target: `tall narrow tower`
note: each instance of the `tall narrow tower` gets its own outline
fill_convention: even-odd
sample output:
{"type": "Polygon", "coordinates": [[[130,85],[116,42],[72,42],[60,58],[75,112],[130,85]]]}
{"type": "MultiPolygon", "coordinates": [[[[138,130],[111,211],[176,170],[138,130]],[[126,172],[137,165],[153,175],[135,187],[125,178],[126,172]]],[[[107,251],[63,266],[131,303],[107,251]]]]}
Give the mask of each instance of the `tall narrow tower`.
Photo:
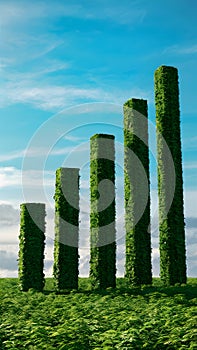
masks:
{"type": "Polygon", "coordinates": [[[53,273],[55,280],[56,290],[70,289],[78,289],[78,249],[79,227],[79,168],[60,168],[56,170],[56,175],[55,204],[55,231],[54,254],[54,260],[53,273]]]}
{"type": "Polygon", "coordinates": [[[124,181],[125,203],[125,218],[126,240],[126,255],[125,276],[132,285],[152,284],[151,258],[150,220],[150,195],[149,172],[148,130],[147,109],[147,101],[142,99],[136,99],[134,98],[127,101],[124,105],[124,181]]]}
{"type": "Polygon", "coordinates": [[[115,224],[115,160],[114,137],[113,135],[103,134],[94,134],[90,140],[90,198],[91,205],[90,220],[90,269],[90,275],[92,287],[95,288],[103,289],[116,286],[116,247],[115,224]]]}
{"type": "Polygon", "coordinates": [[[158,167],[158,184],[159,206],[159,220],[160,242],[160,275],[162,280],[165,285],[173,285],[177,283],[186,283],[186,262],[185,239],[184,221],[183,200],[182,158],[181,149],[180,122],[179,97],[178,76],[178,72],[176,68],[168,66],[161,66],[155,72],[155,94],[156,116],[158,167]],[[170,165],[169,156],[167,156],[165,142],[170,150],[175,174],[174,185],[172,184],[173,178],[170,179],[169,175],[172,170],[172,166],[170,165]],[[172,202],[169,209],[169,202],[172,196],[172,202]]]}

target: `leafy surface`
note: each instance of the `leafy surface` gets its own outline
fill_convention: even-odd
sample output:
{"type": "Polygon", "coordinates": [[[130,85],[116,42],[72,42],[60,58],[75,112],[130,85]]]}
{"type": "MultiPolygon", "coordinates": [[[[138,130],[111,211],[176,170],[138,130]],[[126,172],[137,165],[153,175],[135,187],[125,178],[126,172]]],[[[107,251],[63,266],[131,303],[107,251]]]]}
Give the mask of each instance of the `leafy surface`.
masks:
{"type": "Polygon", "coordinates": [[[61,290],[67,288],[78,288],[78,267],[79,257],[78,253],[79,225],[79,168],[60,168],[56,170],[56,186],[54,198],[55,200],[55,230],[54,253],[53,275],[55,279],[56,290],[61,290]]]}
{"type": "Polygon", "coordinates": [[[156,118],[157,140],[158,183],[159,205],[159,220],[160,242],[160,268],[161,278],[166,285],[172,285],[178,283],[185,283],[186,279],[186,261],[185,238],[183,200],[182,156],[181,149],[180,119],[179,102],[178,72],[175,67],[165,66],[161,66],[155,72],[155,96],[156,118]],[[170,157],[168,156],[163,138],[167,144],[173,160],[173,166],[170,162],[170,157]],[[170,209],[168,208],[169,202],[169,198],[171,198],[171,193],[174,193],[170,209]],[[175,172],[175,188],[173,188],[173,179],[173,167],[175,172]]]}
{"type": "Polygon", "coordinates": [[[115,276],[116,272],[116,247],[115,216],[115,159],[114,136],[107,134],[94,134],[90,140],[90,205],[90,236],[91,240],[90,257],[90,274],[92,285],[95,289],[113,287],[115,287],[116,280],[115,276]]]}
{"type": "Polygon", "coordinates": [[[148,133],[148,122],[147,101],[142,99],[137,99],[134,98],[126,101],[123,108],[124,112],[124,187],[125,209],[126,248],[126,269],[125,277],[134,285],[147,284],[151,284],[152,280],[151,261],[151,248],[150,225],[150,191],[149,168],[148,133]]]}
{"type": "Polygon", "coordinates": [[[62,294],[55,294],[54,282],[52,278],[46,280],[44,292],[37,292],[31,289],[27,292],[20,292],[18,286],[18,279],[2,279],[0,281],[0,316],[1,320],[0,337],[0,348],[9,350],[22,349],[38,350],[45,349],[49,350],[56,349],[62,350],[95,349],[147,349],[170,350],[197,349],[197,333],[196,329],[197,319],[197,279],[189,279],[188,285],[168,287],[162,287],[159,279],[153,279],[153,286],[129,287],[123,278],[117,278],[117,288],[97,291],[91,291],[91,284],[88,278],[79,278],[79,289],[62,294]]]}
{"type": "Polygon", "coordinates": [[[20,286],[21,290],[26,291],[30,288],[33,288],[39,291],[42,291],[44,286],[44,275],[43,271],[44,261],[45,231],[45,204],[39,203],[24,203],[20,205],[21,210],[20,231],[19,238],[20,242],[19,245],[19,249],[18,270],[19,274],[20,286]]]}

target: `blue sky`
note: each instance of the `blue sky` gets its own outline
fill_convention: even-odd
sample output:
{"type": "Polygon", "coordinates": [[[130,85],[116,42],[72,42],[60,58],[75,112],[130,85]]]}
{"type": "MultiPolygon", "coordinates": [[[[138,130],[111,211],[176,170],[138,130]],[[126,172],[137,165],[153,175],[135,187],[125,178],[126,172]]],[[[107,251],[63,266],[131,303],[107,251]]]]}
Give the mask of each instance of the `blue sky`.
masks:
{"type": "MultiPolygon", "coordinates": [[[[174,0],[149,2],[144,0],[98,1],[49,1],[0,1],[0,120],[1,124],[0,133],[1,146],[0,151],[0,195],[1,217],[0,249],[1,269],[0,276],[17,276],[17,264],[19,221],[19,204],[24,201],[46,201],[48,208],[47,225],[46,274],[50,275],[53,257],[53,201],[55,170],[60,166],[81,166],[81,199],[82,211],[80,263],[81,275],[88,275],[88,215],[89,137],[97,132],[112,133],[116,136],[116,155],[118,211],[118,262],[117,266],[119,276],[124,272],[124,238],[122,233],[123,215],[123,201],[122,197],[123,185],[122,157],[123,153],[122,114],[122,104],[131,97],[148,99],[149,119],[151,123],[155,123],[154,92],[154,71],[161,65],[177,66],[179,74],[182,146],[188,269],[188,275],[197,276],[197,188],[196,184],[197,172],[196,152],[197,148],[197,116],[196,96],[197,92],[196,73],[197,43],[196,16],[197,4],[194,0],[189,2],[174,0]],[[44,198],[40,188],[44,189],[44,198]]],[[[156,217],[157,204],[156,195],[156,163],[154,155],[151,156],[152,215],[156,217]]],[[[153,256],[153,271],[156,276],[159,272],[158,232],[153,230],[152,238],[153,256]]]]}

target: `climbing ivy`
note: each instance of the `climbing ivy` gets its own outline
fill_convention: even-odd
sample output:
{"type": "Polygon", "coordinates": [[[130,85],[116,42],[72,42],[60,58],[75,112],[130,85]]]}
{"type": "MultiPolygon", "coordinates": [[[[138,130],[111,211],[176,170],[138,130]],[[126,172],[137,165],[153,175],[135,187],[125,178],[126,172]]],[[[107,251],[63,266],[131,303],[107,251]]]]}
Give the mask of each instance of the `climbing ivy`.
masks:
{"type": "Polygon", "coordinates": [[[20,205],[21,212],[20,213],[20,224],[19,247],[18,272],[20,290],[26,291],[31,288],[42,292],[44,285],[44,276],[43,269],[45,238],[45,204],[39,203],[24,203],[20,205]]]}
{"type": "Polygon", "coordinates": [[[56,186],[54,200],[55,198],[55,231],[54,254],[53,276],[54,275],[56,289],[59,291],[66,289],[78,289],[78,272],[79,257],[78,252],[79,218],[79,168],[59,168],[56,172],[56,186]]]}
{"type": "Polygon", "coordinates": [[[125,218],[126,240],[126,253],[125,276],[129,283],[136,285],[152,283],[151,260],[150,216],[150,196],[149,165],[148,140],[147,100],[137,99],[133,98],[126,101],[123,107],[124,111],[124,182],[125,204],[125,218]]]}
{"type": "Polygon", "coordinates": [[[90,142],[90,197],[91,201],[90,224],[91,239],[90,260],[90,275],[92,287],[103,289],[110,287],[115,287],[116,283],[116,248],[115,225],[115,165],[114,161],[115,157],[114,142],[114,136],[106,134],[96,134],[91,137],[90,142]]]}
{"type": "Polygon", "coordinates": [[[177,283],[186,283],[186,263],[185,240],[184,218],[183,205],[183,190],[182,167],[181,141],[180,128],[179,92],[178,81],[178,71],[175,67],[165,66],[160,66],[155,72],[155,96],[156,116],[158,164],[158,182],[159,204],[159,211],[160,251],[160,273],[163,283],[167,285],[173,285],[177,283]],[[168,175],[171,170],[169,167],[162,141],[164,137],[171,153],[173,160],[175,172],[175,188],[173,200],[170,209],[166,216],[166,210],[169,199],[169,186],[168,175]]]}

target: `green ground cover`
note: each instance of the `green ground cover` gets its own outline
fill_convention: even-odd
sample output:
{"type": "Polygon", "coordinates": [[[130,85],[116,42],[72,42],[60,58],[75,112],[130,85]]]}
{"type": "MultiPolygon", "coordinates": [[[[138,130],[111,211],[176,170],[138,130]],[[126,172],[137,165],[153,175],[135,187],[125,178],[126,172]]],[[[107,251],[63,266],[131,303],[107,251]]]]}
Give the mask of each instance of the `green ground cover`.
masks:
{"type": "Polygon", "coordinates": [[[189,278],[187,285],[168,287],[163,287],[159,279],[153,279],[153,286],[129,287],[124,278],[117,278],[117,288],[97,291],[91,291],[91,286],[88,278],[79,278],[79,290],[67,291],[61,294],[56,294],[54,287],[54,282],[52,278],[47,279],[43,293],[32,290],[21,292],[18,287],[18,279],[0,278],[0,349],[25,349],[38,350],[45,349],[50,350],[54,349],[58,350],[119,349],[159,349],[176,349],[180,350],[187,349],[197,349],[197,278],[189,278]]]}

